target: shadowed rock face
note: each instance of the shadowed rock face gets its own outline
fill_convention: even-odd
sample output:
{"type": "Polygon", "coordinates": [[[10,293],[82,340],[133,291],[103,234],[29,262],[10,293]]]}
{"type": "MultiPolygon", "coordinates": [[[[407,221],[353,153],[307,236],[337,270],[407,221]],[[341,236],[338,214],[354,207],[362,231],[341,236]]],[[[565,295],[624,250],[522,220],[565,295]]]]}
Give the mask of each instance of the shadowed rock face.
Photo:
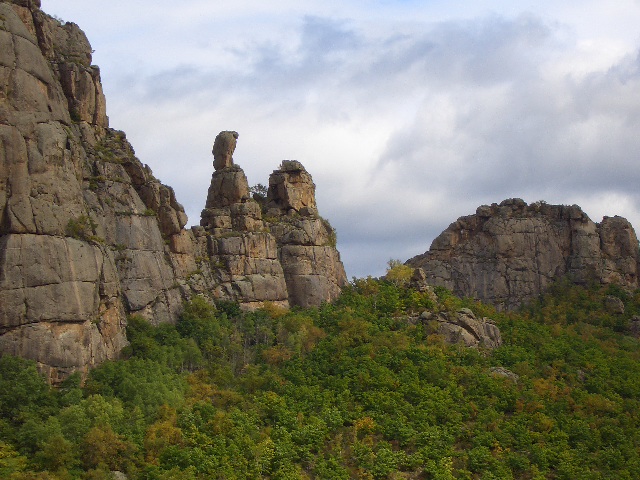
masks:
{"type": "Polygon", "coordinates": [[[434,240],[429,251],[406,261],[409,266],[423,268],[428,284],[447,287],[458,295],[473,297],[505,309],[512,309],[542,293],[554,281],[566,275],[577,283],[597,282],[606,283],[614,282],[633,288],[638,287],[638,242],[634,231],[628,221],[620,217],[605,217],[600,224],[593,223],[578,206],[549,205],[544,203],[527,204],[519,199],[509,199],[499,204],[478,207],[476,214],[459,218],[434,240]]]}
{"type": "MultiPolygon", "coordinates": [[[[211,299],[232,299],[252,308],[267,300],[289,304],[315,304],[333,299],[346,279],[335,248],[330,254],[335,266],[324,266],[320,257],[313,259],[312,275],[333,274],[326,288],[310,291],[300,287],[307,297],[291,295],[290,275],[283,270],[281,245],[262,219],[260,205],[250,200],[244,172],[231,161],[238,133],[222,132],[214,146],[215,173],[206,206],[207,228],[183,229],[188,220],[172,189],[158,181],[136,157],[124,133],[109,128],[99,69],[91,64],[91,47],[84,33],[73,23],[62,24],[41,11],[39,0],[0,1],[0,352],[34,359],[53,384],[77,370],[85,374],[90,367],[117,356],[126,342],[125,330],[127,314],[140,314],[155,323],[176,321],[184,300],[197,293],[211,299]]],[[[321,240],[304,240],[312,246],[321,240]]]]}

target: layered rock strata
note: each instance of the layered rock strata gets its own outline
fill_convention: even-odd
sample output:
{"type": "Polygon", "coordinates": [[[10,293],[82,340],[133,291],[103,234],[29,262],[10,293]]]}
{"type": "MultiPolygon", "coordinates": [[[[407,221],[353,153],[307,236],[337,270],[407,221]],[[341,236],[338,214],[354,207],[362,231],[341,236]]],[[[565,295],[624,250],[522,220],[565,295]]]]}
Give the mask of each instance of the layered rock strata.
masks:
{"type": "MultiPolygon", "coordinates": [[[[283,261],[282,242],[271,231],[273,225],[262,219],[262,206],[250,199],[245,174],[231,161],[237,135],[227,131],[214,145],[215,172],[207,202],[205,227],[184,228],[187,218],[172,189],[158,181],[138,159],[123,133],[109,128],[99,69],[91,64],[91,47],[84,33],[73,23],[62,23],[40,11],[40,0],[0,1],[0,352],[34,359],[53,384],[75,371],[86,373],[91,366],[116,357],[126,342],[125,330],[127,314],[140,314],[154,323],[176,321],[184,300],[197,293],[214,299],[234,299],[252,308],[267,300],[285,304],[313,304],[334,299],[345,276],[335,248],[328,256],[336,265],[324,265],[319,249],[309,268],[306,255],[300,255],[300,270],[316,276],[333,274],[333,278],[315,281],[317,291],[300,287],[309,299],[293,295],[291,264],[283,261]]],[[[325,238],[312,231],[304,246],[313,247],[325,238]]]]}
{"type": "Polygon", "coordinates": [[[543,292],[552,282],[566,275],[576,283],[600,282],[605,284],[616,283],[632,288],[638,287],[638,242],[635,232],[628,221],[620,217],[604,217],[601,223],[595,223],[577,206],[550,205],[540,201],[529,205],[519,199],[508,199],[499,204],[479,207],[474,215],[461,217],[436,238],[428,251],[407,261],[408,265],[423,269],[428,284],[447,287],[458,295],[476,298],[504,309],[513,309],[543,292]]]}

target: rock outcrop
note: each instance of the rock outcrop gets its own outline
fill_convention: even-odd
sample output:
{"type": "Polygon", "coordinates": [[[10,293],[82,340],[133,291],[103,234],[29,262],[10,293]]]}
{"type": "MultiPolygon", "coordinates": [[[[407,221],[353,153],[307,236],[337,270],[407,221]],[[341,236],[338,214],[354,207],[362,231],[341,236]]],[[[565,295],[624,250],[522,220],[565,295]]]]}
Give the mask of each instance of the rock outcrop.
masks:
{"type": "Polygon", "coordinates": [[[437,334],[442,336],[445,342],[451,344],[461,344],[467,347],[482,347],[490,349],[494,349],[502,345],[502,341],[501,334],[498,328],[492,320],[488,318],[477,318],[473,312],[469,309],[464,308],[454,312],[433,312],[425,311],[420,317],[421,321],[434,330],[437,334]]]}
{"type": "Polygon", "coordinates": [[[214,143],[214,172],[201,227],[184,228],[188,220],[172,189],[157,180],[148,167],[139,161],[123,133],[109,128],[99,69],[91,64],[91,47],[84,33],[74,23],[63,23],[41,12],[39,0],[0,1],[0,351],[36,360],[51,382],[57,383],[76,370],[82,372],[105,360],[115,358],[126,343],[126,315],[139,313],[154,323],[176,321],[184,300],[197,293],[212,299],[233,299],[252,309],[266,301],[309,306],[334,299],[346,280],[339,255],[330,241],[332,229],[316,215],[314,198],[309,198],[308,183],[300,197],[315,208],[304,212],[304,222],[291,210],[263,221],[261,205],[251,199],[245,175],[231,160],[238,133],[224,131],[214,143]],[[303,253],[289,253],[288,246],[303,246],[303,253]]]}
{"type": "Polygon", "coordinates": [[[270,231],[275,237],[280,249],[280,257],[288,289],[290,303],[302,306],[313,306],[337,297],[341,289],[347,282],[345,272],[336,248],[336,234],[330,224],[318,214],[315,198],[315,186],[310,175],[298,161],[286,160],[270,176],[266,202],[267,216],[270,231]]]}
{"type": "Polygon", "coordinates": [[[576,283],[599,282],[604,284],[615,283],[632,288],[638,287],[638,242],[635,232],[628,221],[620,217],[605,217],[600,224],[595,223],[577,206],[550,205],[540,201],[529,205],[519,199],[510,199],[498,204],[479,207],[474,215],[461,217],[436,238],[428,251],[407,261],[410,266],[423,269],[427,283],[448,288],[460,296],[471,297],[490,303],[502,309],[513,309],[543,292],[552,282],[566,275],[576,283]]]}
{"type": "Polygon", "coordinates": [[[408,286],[425,294],[435,307],[424,311],[418,316],[409,317],[409,322],[413,324],[421,324],[428,335],[437,334],[445,343],[453,345],[457,344],[472,348],[496,349],[502,345],[502,339],[500,330],[493,320],[487,317],[476,316],[472,310],[467,308],[461,308],[454,311],[438,298],[434,286],[427,284],[424,271],[420,268],[415,268],[408,286]]]}
{"type": "Polygon", "coordinates": [[[278,258],[278,248],[274,237],[268,232],[263,221],[260,205],[250,197],[248,182],[242,169],[233,163],[233,154],[238,136],[237,132],[222,132],[216,137],[213,149],[214,159],[214,170],[205,208],[202,212],[200,223],[207,233],[207,249],[206,256],[210,259],[208,265],[213,277],[217,297],[240,301],[247,307],[257,306],[266,300],[283,306],[289,306],[287,290],[283,270],[278,258]]]}
{"type": "Polygon", "coordinates": [[[347,281],[345,271],[335,246],[335,234],[328,222],[318,216],[315,199],[315,187],[310,176],[300,162],[284,160],[279,168],[270,175],[267,198],[250,198],[247,180],[241,168],[233,163],[232,155],[239,135],[235,132],[220,132],[214,144],[214,170],[205,208],[201,215],[201,225],[208,234],[208,255],[212,272],[216,280],[216,296],[240,301],[250,308],[267,301],[282,305],[312,306],[335,299],[347,281]]]}
{"type": "Polygon", "coordinates": [[[0,2],[0,351],[35,359],[53,382],[76,369],[81,369],[116,356],[126,341],[124,333],[125,299],[116,264],[116,253],[104,240],[104,235],[85,196],[92,191],[87,186],[98,168],[93,148],[105,138],[107,120],[98,69],[91,66],[91,47],[81,30],[72,23],[62,25],[39,10],[39,1],[0,2]]]}

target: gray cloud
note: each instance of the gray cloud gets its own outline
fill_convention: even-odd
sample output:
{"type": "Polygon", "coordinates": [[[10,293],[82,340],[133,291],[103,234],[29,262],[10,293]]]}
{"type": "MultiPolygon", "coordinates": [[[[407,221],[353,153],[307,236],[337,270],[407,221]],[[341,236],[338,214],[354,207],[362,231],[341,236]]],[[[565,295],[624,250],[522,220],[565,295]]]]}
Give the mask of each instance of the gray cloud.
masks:
{"type": "MultiPolygon", "coordinates": [[[[432,115],[418,115],[412,127],[391,137],[380,162],[416,172],[411,178],[419,187],[426,178],[442,182],[447,189],[505,192],[516,190],[528,193],[545,192],[552,188],[581,192],[613,188],[633,194],[640,176],[640,165],[636,160],[640,145],[640,139],[635,133],[640,127],[640,105],[636,97],[640,80],[636,62],[626,61],[605,72],[597,72],[582,79],[562,78],[550,81],[537,76],[501,89],[498,98],[472,86],[460,85],[459,105],[453,105],[451,127],[444,134],[431,123],[432,115]],[[440,162],[448,155],[437,151],[440,141],[450,150],[450,164],[440,162]]],[[[433,101],[428,101],[420,107],[423,112],[431,109],[433,101]]]]}
{"type": "Polygon", "coordinates": [[[233,128],[241,133],[235,160],[244,168],[251,183],[264,182],[282,158],[297,158],[305,164],[317,183],[319,208],[338,230],[339,244],[349,275],[382,274],[388,258],[405,258],[425,251],[434,237],[460,215],[473,213],[478,205],[516,196],[530,202],[542,199],[556,203],[586,202],[591,216],[620,214],[640,223],[640,200],[637,187],[640,180],[640,95],[640,62],[637,50],[604,66],[585,60],[580,41],[570,27],[527,14],[508,18],[494,15],[468,20],[389,22],[379,25],[363,22],[356,18],[338,19],[316,13],[287,21],[258,37],[246,27],[234,32],[228,24],[222,37],[203,18],[202,24],[171,45],[172,54],[184,50],[186,55],[169,58],[164,68],[127,66],[104,77],[112,123],[127,132],[141,159],[164,181],[173,186],[195,225],[204,202],[211,172],[210,146],[217,131],[233,128]],[[603,207],[621,208],[603,213],[603,207]]]}

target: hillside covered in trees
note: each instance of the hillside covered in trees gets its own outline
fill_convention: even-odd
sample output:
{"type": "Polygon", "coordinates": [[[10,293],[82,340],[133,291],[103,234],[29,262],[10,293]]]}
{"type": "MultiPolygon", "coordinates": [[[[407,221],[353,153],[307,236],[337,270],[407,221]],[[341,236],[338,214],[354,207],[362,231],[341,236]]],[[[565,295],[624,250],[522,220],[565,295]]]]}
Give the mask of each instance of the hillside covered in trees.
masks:
{"type": "Polygon", "coordinates": [[[75,374],[56,390],[49,387],[29,361],[8,356],[0,357],[0,477],[10,479],[313,479],[640,479],[640,350],[634,332],[634,315],[640,312],[640,296],[614,286],[581,287],[559,282],[546,295],[517,312],[499,313],[482,304],[457,298],[445,289],[436,289],[437,297],[406,287],[401,277],[392,281],[369,279],[354,280],[337,301],[317,308],[284,310],[273,305],[245,314],[234,303],[221,302],[215,308],[198,298],[187,304],[178,323],[153,326],[135,315],[128,320],[128,345],[121,360],[108,362],[92,370],[83,387],[75,374]],[[462,307],[495,320],[502,333],[503,345],[493,351],[445,344],[422,311],[456,311],[462,307]]]}

